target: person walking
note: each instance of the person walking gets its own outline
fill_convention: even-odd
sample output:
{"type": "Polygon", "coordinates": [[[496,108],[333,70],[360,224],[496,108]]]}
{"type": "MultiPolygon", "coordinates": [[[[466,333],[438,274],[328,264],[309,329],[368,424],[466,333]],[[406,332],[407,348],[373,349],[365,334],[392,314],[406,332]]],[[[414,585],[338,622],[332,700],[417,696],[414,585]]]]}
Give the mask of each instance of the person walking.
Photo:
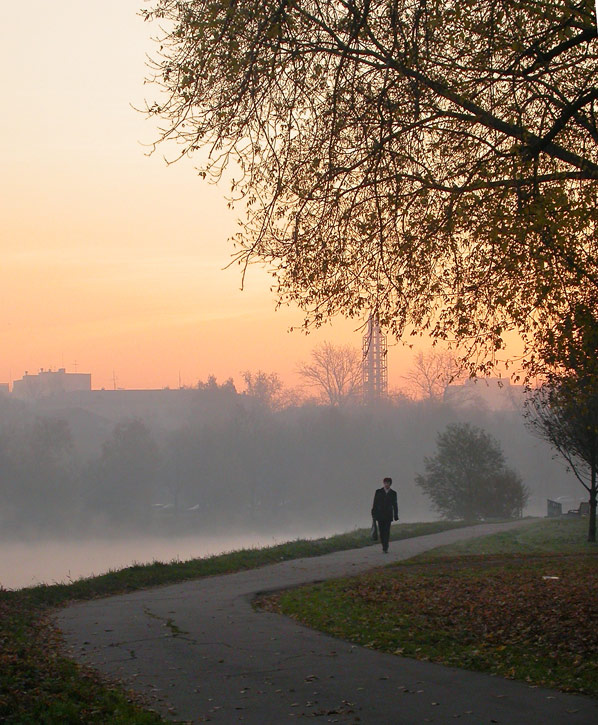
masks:
{"type": "Polygon", "coordinates": [[[392,478],[386,476],[383,480],[383,487],[376,490],[371,513],[373,518],[378,522],[379,534],[383,552],[387,554],[389,544],[391,521],[398,521],[398,510],[397,495],[395,491],[391,489],[392,483],[392,478]]]}

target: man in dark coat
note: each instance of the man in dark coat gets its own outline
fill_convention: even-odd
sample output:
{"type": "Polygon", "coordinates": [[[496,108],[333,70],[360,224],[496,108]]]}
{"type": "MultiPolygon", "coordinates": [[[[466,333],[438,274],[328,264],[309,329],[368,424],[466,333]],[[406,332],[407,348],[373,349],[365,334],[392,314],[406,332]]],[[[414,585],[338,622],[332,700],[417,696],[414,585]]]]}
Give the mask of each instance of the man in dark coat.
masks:
{"type": "Polygon", "coordinates": [[[383,487],[376,490],[372,508],[372,517],[377,521],[378,525],[381,545],[384,553],[388,552],[391,522],[398,521],[398,510],[397,495],[395,491],[391,490],[392,480],[389,476],[383,479],[383,487]]]}

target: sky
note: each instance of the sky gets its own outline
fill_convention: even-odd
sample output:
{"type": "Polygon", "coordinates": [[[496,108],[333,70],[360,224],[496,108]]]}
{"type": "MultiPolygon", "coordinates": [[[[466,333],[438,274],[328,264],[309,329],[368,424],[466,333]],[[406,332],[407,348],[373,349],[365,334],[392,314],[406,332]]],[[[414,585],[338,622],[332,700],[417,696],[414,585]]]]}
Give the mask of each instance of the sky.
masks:
{"type": "MultiPolygon", "coordinates": [[[[153,92],[145,83],[147,55],[156,49],[150,37],[157,31],[137,15],[145,0],[29,0],[21,3],[3,3],[0,45],[3,100],[0,122],[0,323],[1,329],[0,384],[44,368],[92,373],[92,388],[159,388],[193,384],[213,374],[221,381],[231,377],[240,385],[242,370],[276,372],[288,386],[298,385],[297,368],[322,341],[361,347],[359,322],[339,319],[308,336],[288,329],[302,324],[302,313],[293,307],[277,311],[270,278],[260,267],[251,268],[242,291],[239,267],[226,269],[233,247],[228,240],[236,230],[236,213],[227,207],[226,188],[201,181],[189,160],[167,166],[161,151],[148,156],[157,127],[138,110],[153,92]]],[[[413,351],[389,341],[388,370],[390,388],[401,387],[402,376],[413,361],[413,351]]]]}

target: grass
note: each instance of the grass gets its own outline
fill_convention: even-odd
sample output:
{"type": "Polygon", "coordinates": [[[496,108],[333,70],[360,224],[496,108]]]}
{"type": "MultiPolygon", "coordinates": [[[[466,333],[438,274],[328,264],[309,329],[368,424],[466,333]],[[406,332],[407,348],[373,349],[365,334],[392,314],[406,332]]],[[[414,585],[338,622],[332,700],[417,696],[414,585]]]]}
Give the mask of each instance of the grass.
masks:
{"type": "MultiPolygon", "coordinates": [[[[70,602],[132,591],[138,589],[249,569],[282,561],[371,545],[368,529],[315,540],[299,540],[262,549],[246,549],[226,554],[180,562],[137,565],[67,584],[44,585],[13,591],[0,589],[0,722],[12,725],[40,724],[101,723],[152,725],[164,722],[157,714],[143,707],[135,696],[101,679],[97,674],[74,663],[64,656],[59,632],[52,626],[49,616],[53,608],[70,602]]],[[[464,523],[435,522],[416,524],[400,524],[393,527],[393,540],[428,534],[465,525],[464,523]]]]}
{"type": "Polygon", "coordinates": [[[598,598],[598,548],[585,540],[587,523],[580,519],[544,520],[521,529],[446,546],[401,563],[356,577],[293,590],[262,600],[261,606],[292,616],[303,623],[333,635],[378,650],[527,681],[534,684],[598,696],[598,598]]]}
{"type": "Polygon", "coordinates": [[[555,518],[541,520],[534,524],[522,528],[493,535],[459,542],[432,550],[409,561],[432,561],[442,557],[453,556],[506,554],[514,554],[569,553],[573,554],[584,553],[592,554],[598,551],[596,544],[587,541],[587,518],[555,518]]]}

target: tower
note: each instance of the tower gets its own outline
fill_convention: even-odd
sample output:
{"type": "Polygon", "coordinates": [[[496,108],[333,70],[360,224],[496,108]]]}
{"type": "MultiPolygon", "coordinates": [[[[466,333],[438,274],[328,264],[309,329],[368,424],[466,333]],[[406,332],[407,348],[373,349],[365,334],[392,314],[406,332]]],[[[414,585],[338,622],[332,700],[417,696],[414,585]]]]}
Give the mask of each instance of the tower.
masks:
{"type": "Polygon", "coordinates": [[[386,397],[388,389],[387,378],[387,337],[382,333],[376,318],[370,314],[367,325],[367,333],[363,336],[362,349],[362,373],[363,395],[364,401],[369,402],[386,397]]]}

